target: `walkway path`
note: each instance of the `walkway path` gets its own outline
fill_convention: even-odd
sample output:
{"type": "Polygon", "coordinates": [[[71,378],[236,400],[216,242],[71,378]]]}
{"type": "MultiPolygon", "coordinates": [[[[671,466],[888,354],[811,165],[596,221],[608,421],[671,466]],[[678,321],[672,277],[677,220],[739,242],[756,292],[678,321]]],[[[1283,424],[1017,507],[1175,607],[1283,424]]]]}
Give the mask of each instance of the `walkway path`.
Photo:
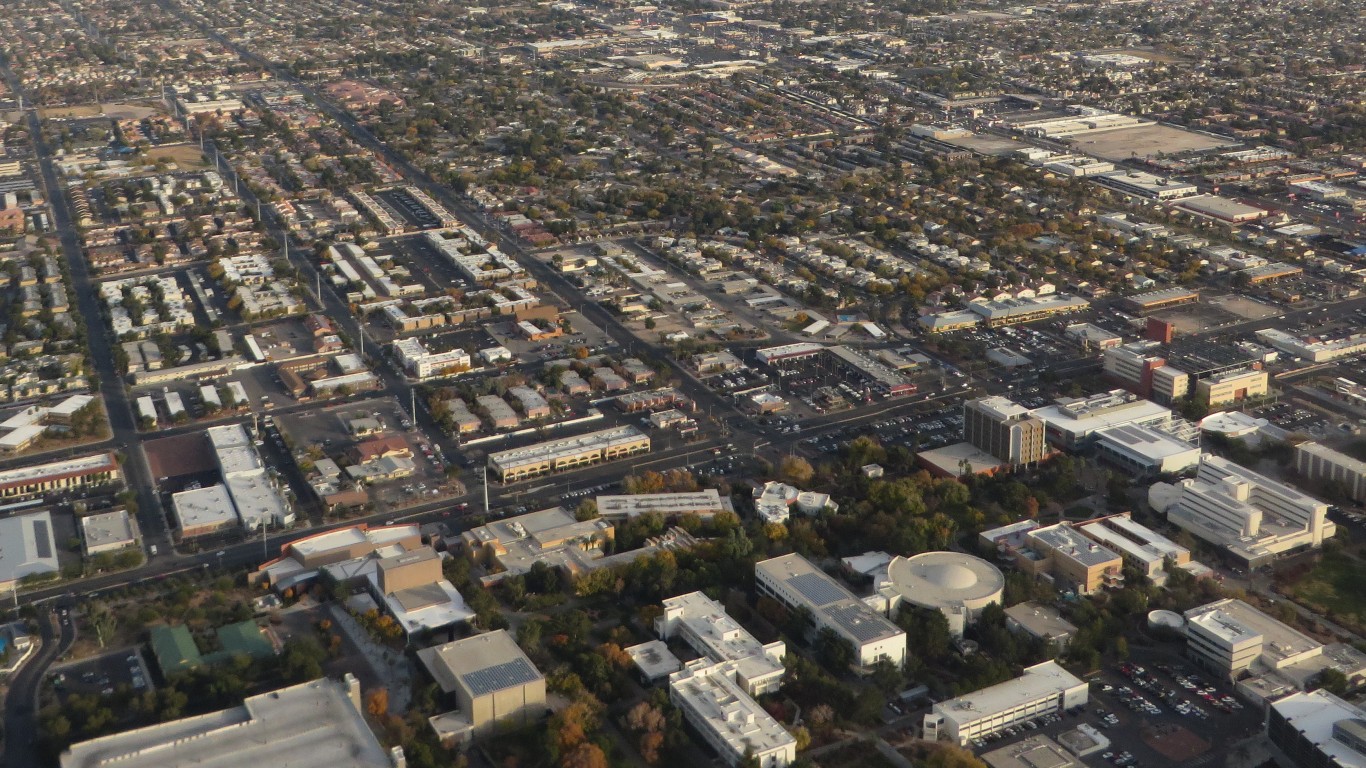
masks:
{"type": "Polygon", "coordinates": [[[365,628],[338,603],[328,603],[327,608],[334,622],[347,636],[350,641],[362,652],[375,674],[383,683],[388,692],[389,713],[401,716],[407,711],[411,696],[412,674],[411,664],[404,654],[375,642],[365,628]]]}

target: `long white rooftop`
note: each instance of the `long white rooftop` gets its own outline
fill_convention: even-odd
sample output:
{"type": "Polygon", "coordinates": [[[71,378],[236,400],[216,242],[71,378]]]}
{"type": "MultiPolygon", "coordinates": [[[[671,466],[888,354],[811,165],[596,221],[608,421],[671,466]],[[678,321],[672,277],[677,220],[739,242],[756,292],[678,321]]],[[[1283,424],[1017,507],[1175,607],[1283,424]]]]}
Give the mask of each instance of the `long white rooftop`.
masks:
{"type": "Polygon", "coordinates": [[[962,724],[971,723],[995,713],[1003,712],[1086,684],[1051,660],[1026,668],[1020,677],[936,704],[934,709],[946,718],[962,724]]]}

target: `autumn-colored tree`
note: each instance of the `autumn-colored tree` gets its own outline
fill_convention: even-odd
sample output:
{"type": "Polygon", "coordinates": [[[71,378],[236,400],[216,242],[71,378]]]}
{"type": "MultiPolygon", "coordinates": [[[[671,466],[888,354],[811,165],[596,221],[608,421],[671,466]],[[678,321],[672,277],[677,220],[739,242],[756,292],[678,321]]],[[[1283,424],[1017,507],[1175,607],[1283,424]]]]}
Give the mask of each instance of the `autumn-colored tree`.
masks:
{"type": "Polygon", "coordinates": [[[625,669],[631,666],[633,662],[630,655],[625,652],[619,644],[609,642],[598,646],[597,651],[612,667],[619,669],[625,669]]]}
{"type": "Polygon", "coordinates": [[[660,755],[660,751],[664,743],[664,734],[658,731],[650,731],[641,735],[638,746],[642,757],[648,765],[655,765],[659,761],[660,755]]]}
{"type": "Polygon", "coordinates": [[[809,710],[806,714],[805,720],[812,728],[819,731],[829,726],[834,722],[835,716],[834,710],[830,705],[822,703],[816,705],[809,710]]]}
{"type": "Polygon", "coordinates": [[[603,751],[596,744],[584,742],[563,755],[559,763],[560,768],[608,768],[608,761],[603,751]]]}
{"type": "Polygon", "coordinates": [[[809,482],[814,476],[814,469],[808,460],[802,457],[790,455],[783,458],[779,466],[779,474],[782,480],[790,484],[800,486],[809,482]]]}
{"type": "Polygon", "coordinates": [[[385,717],[388,713],[388,696],[386,688],[375,688],[368,693],[366,699],[366,710],[372,717],[379,718],[385,717]]]}

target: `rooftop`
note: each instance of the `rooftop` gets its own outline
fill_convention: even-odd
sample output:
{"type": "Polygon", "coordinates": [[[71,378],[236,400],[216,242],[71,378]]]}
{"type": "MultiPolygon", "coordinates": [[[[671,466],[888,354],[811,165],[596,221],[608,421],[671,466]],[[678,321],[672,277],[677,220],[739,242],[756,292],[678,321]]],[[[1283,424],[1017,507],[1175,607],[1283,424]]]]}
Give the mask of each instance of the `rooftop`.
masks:
{"type": "Polygon", "coordinates": [[[712,514],[718,511],[731,511],[730,499],[722,499],[714,488],[691,492],[625,495],[603,495],[596,498],[598,513],[604,517],[632,517],[649,512],[658,512],[665,515],[686,514],[712,514]]]}
{"type": "Polygon", "coordinates": [[[1060,524],[1038,529],[1030,532],[1029,536],[1061,554],[1068,556],[1088,567],[1092,567],[1120,560],[1120,555],[1088,539],[1069,526],[1060,524]]]}
{"type": "Polygon", "coordinates": [[[1198,447],[1170,435],[1165,432],[1147,426],[1135,424],[1123,424],[1118,426],[1108,427],[1096,431],[1096,435],[1102,442],[1111,444],[1118,448],[1147,460],[1157,462],[1199,450],[1198,447]]]}
{"type": "Polygon", "coordinates": [[[702,663],[696,663],[670,676],[672,694],[687,702],[686,708],[694,713],[703,725],[728,744],[738,754],[749,752],[760,754],[795,743],[794,737],[739,686],[725,664],[709,665],[702,663]]]}
{"type": "Polygon", "coordinates": [[[1002,712],[1055,695],[1067,690],[1086,686],[1085,682],[1065,670],[1054,661],[1050,660],[1025,669],[1020,677],[987,688],[936,704],[934,710],[946,718],[961,723],[969,723],[996,713],[1002,712]]]}
{"type": "Polygon", "coordinates": [[[374,736],[361,713],[348,694],[345,683],[322,679],[247,698],[240,707],[173,721],[77,743],[61,756],[61,768],[99,768],[116,765],[120,768],[233,768],[256,765],[287,766],[294,768],[392,768],[391,757],[374,736]]]}
{"type": "Polygon", "coordinates": [[[1189,551],[1156,531],[1134,521],[1125,513],[1077,524],[1078,529],[1108,545],[1121,550],[1135,559],[1146,563],[1162,561],[1169,557],[1174,559],[1189,555],[1189,551]]]}
{"type": "Polygon", "coordinates": [[[626,425],[548,441],[524,447],[489,454],[488,462],[503,469],[575,456],[586,451],[605,449],[613,446],[636,441],[647,436],[634,426],[626,425]]]}
{"type": "Polygon", "coordinates": [[[1005,585],[1005,579],[1001,571],[989,562],[968,554],[955,552],[928,552],[909,557],[895,557],[888,565],[888,585],[902,594],[904,598],[918,605],[943,609],[989,600],[994,596],[998,598],[1005,585]]]}
{"type": "Polygon", "coordinates": [[[884,639],[905,635],[903,631],[885,617],[875,612],[848,590],[804,558],[795,553],[758,562],[755,567],[756,573],[765,574],[771,580],[784,583],[799,594],[812,612],[824,617],[826,623],[839,631],[857,646],[884,639]]]}
{"type": "Polygon", "coordinates": [[[51,514],[45,511],[34,513],[0,518],[0,583],[12,582],[27,576],[56,572],[59,568],[54,541],[51,514]]]}
{"type": "Polygon", "coordinates": [[[1208,634],[1230,645],[1236,645],[1249,642],[1262,643],[1261,657],[1275,667],[1279,661],[1322,648],[1322,644],[1240,600],[1224,599],[1186,611],[1184,615],[1189,626],[1198,627],[1208,634]]]}
{"type": "Polygon", "coordinates": [[[226,525],[238,522],[236,510],[226,486],[218,484],[202,488],[179,492],[172,495],[172,505],[177,519],[182,530],[212,525],[226,525]]]}
{"type": "Polygon", "coordinates": [[[1276,701],[1270,706],[1310,742],[1330,757],[1337,768],[1366,768],[1366,753],[1351,746],[1338,735],[1345,735],[1358,744],[1365,742],[1366,712],[1324,690],[1320,690],[1310,693],[1296,693],[1276,701]]]}
{"type": "Polygon", "coordinates": [[[121,509],[110,512],[94,514],[81,518],[81,524],[87,548],[91,548],[111,544],[119,544],[133,541],[136,535],[131,519],[126,509],[121,509]]]}
{"type": "Polygon", "coordinates": [[[524,685],[544,678],[506,630],[497,630],[418,651],[418,657],[444,691],[449,693],[462,688],[473,698],[524,685]]]}
{"type": "Polygon", "coordinates": [[[92,455],[9,469],[0,470],[0,489],[29,485],[37,482],[104,472],[118,472],[118,463],[112,453],[102,453],[92,455]]]}

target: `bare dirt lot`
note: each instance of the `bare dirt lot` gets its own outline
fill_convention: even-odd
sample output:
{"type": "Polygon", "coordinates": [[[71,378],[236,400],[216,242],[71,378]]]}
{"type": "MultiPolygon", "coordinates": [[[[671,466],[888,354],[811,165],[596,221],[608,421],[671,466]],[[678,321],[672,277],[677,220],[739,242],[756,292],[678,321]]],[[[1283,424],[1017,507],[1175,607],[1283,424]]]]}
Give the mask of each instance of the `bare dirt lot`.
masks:
{"type": "Polygon", "coordinates": [[[1150,316],[1173,324],[1177,335],[1186,335],[1201,332],[1240,321],[1243,317],[1217,306],[1206,304],[1190,304],[1169,310],[1152,313],[1150,316]]]}
{"type": "Polygon", "coordinates": [[[1162,125],[1148,125],[1089,134],[1068,140],[1069,144],[1078,150],[1112,161],[1152,157],[1160,154],[1169,156],[1208,150],[1226,146],[1235,146],[1235,143],[1194,132],[1162,125]]]}
{"type": "Polygon", "coordinates": [[[1281,310],[1274,306],[1248,298],[1239,296],[1222,296],[1210,298],[1207,302],[1247,320],[1255,320],[1278,316],[1282,314],[1281,310]]]}
{"type": "Polygon", "coordinates": [[[1175,764],[1181,764],[1204,753],[1210,749],[1210,743],[1202,739],[1183,726],[1170,724],[1164,724],[1154,728],[1144,729],[1143,740],[1151,748],[1175,764]]]}
{"type": "Polygon", "coordinates": [[[159,159],[164,158],[169,162],[174,163],[180,170],[190,170],[207,168],[208,164],[205,160],[202,152],[197,146],[189,144],[177,144],[150,148],[147,153],[147,160],[153,164],[159,159]]]}

